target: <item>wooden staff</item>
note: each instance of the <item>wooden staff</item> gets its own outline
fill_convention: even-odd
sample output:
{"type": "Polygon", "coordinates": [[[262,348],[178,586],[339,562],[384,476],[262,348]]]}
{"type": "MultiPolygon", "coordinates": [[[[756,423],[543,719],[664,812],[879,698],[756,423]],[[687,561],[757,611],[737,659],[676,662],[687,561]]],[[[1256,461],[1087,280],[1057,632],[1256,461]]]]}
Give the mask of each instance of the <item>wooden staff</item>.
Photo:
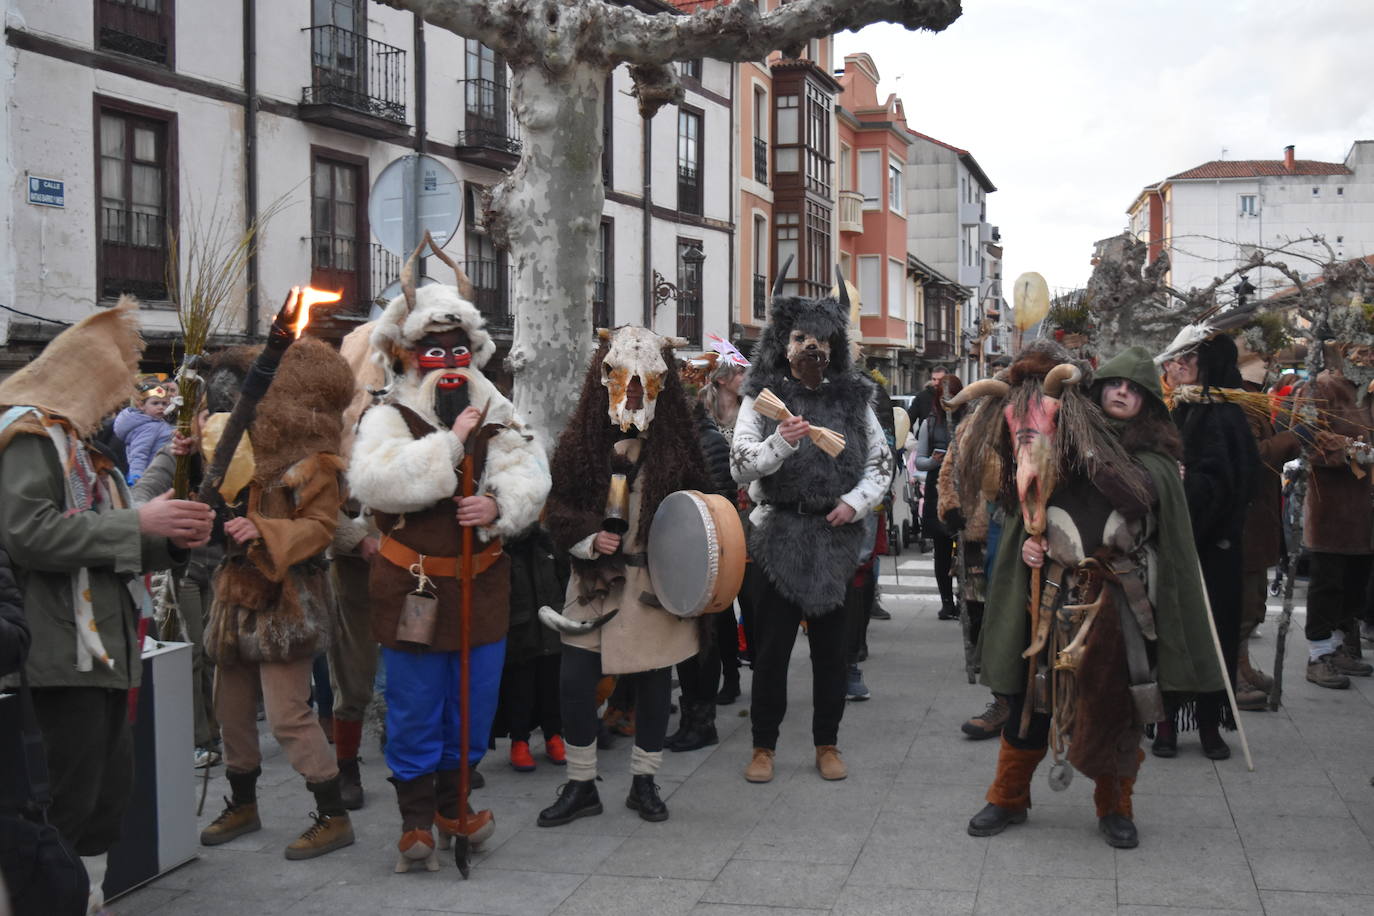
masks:
{"type": "MultiPolygon", "coordinates": [[[[464,879],[470,877],[470,842],[468,833],[469,761],[468,749],[470,734],[470,656],[474,539],[473,526],[463,525],[461,533],[460,665],[460,745],[458,835],[454,840],[455,862],[464,879]]],[[[480,427],[480,422],[465,447],[465,453],[462,463],[462,494],[464,498],[473,497],[475,490],[474,474],[475,466],[472,452],[480,427]]]]}

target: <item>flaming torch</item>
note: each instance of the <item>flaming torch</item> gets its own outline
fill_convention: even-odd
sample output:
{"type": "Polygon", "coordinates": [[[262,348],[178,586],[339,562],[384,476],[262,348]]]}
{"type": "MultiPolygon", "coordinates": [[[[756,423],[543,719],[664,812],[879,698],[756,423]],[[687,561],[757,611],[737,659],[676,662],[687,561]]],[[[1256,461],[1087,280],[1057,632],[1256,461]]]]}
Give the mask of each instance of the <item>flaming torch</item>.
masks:
{"type": "Polygon", "coordinates": [[[257,405],[265,395],[274,379],[275,373],[286,350],[301,334],[309,323],[311,308],[316,305],[340,301],[341,295],[308,287],[292,287],[272,324],[264,351],[256,357],[243,382],[240,395],[226,423],[210,464],[204,475],[198,493],[198,500],[212,504],[219,501],[218,492],[232,458],[244,434],[255,418],[257,405]]]}

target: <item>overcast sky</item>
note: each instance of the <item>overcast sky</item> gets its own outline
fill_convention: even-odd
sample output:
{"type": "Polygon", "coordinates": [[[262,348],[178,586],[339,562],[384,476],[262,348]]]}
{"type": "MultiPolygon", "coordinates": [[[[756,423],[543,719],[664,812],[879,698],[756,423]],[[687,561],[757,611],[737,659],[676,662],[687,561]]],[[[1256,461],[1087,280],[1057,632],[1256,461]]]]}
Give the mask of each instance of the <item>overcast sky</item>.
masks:
{"type": "Polygon", "coordinates": [[[988,199],[988,220],[1001,227],[1008,300],[1011,282],[1022,271],[1040,271],[1053,289],[1077,286],[1087,280],[1092,243],[1125,228],[1125,210],[1143,186],[1212,159],[1280,159],[1285,145],[1295,144],[1298,158],[1341,161],[1356,139],[1374,139],[1374,0],[1156,0],[1150,4],[1117,0],[964,0],[964,15],[942,34],[909,33],[896,26],[880,25],[838,35],[835,64],[841,68],[844,54],[868,52],[882,75],[878,96],[900,95],[911,128],[970,151],[999,190],[988,199]]]}

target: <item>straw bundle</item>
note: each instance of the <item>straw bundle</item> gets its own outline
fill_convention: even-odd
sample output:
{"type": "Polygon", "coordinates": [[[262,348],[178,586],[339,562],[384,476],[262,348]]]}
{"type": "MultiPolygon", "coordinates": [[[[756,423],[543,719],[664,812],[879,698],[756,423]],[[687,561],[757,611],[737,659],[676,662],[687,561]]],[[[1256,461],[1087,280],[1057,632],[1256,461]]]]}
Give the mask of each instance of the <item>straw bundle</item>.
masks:
{"type": "MultiPolygon", "coordinates": [[[[754,409],[762,415],[779,422],[793,416],[782,401],[769,388],[764,388],[755,399],[754,409]]],[[[846,445],[844,435],[827,428],[813,425],[810,430],[809,437],[814,444],[831,457],[837,457],[846,445]]]]}

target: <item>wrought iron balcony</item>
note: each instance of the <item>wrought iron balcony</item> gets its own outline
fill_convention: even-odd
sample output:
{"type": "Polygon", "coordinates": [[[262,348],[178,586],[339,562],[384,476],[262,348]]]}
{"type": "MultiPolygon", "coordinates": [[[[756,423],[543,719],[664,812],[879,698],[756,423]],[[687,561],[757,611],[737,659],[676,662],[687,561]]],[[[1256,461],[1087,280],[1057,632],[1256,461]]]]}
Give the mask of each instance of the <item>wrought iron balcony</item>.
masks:
{"type": "Polygon", "coordinates": [[[761,321],[766,319],[767,293],[766,276],[754,274],[752,286],[752,310],[753,318],[761,321]]]}
{"type": "Polygon", "coordinates": [[[458,158],[471,163],[498,170],[510,170],[518,163],[523,146],[518,125],[509,107],[509,90],[506,83],[483,79],[469,79],[460,81],[464,88],[465,112],[465,129],[458,132],[456,144],[458,158]]]}
{"type": "Polygon", "coordinates": [[[692,346],[699,346],[702,338],[701,329],[701,292],[697,290],[685,290],[680,288],[676,300],[677,308],[676,336],[684,337],[692,346]]]}
{"type": "Polygon", "coordinates": [[[163,0],[96,0],[97,43],[100,48],[115,51],[162,64],[169,64],[171,39],[169,17],[163,0]]]}
{"type": "Polygon", "coordinates": [[[310,27],[312,57],[312,84],[303,89],[301,115],[303,119],[379,138],[392,138],[406,135],[409,129],[406,123],[405,51],[333,25],[310,27]]]}
{"type": "Polygon", "coordinates": [[[169,299],[167,285],[167,240],[163,215],[159,213],[144,213],[121,208],[105,208],[101,209],[100,295],[104,298],[113,298],[125,292],[146,300],[164,300],[169,299]]]}
{"type": "Polygon", "coordinates": [[[388,304],[383,298],[383,294],[388,286],[399,279],[403,258],[388,251],[381,244],[372,243],[370,247],[370,303],[384,307],[388,304]]]}
{"type": "Polygon", "coordinates": [[[762,137],[754,137],[754,180],[766,185],[768,181],[768,144],[762,137]]]}
{"type": "Polygon", "coordinates": [[[513,272],[504,259],[470,259],[458,262],[472,282],[474,289],[474,303],[485,318],[488,329],[497,334],[504,333],[508,335],[513,331],[513,313],[511,305],[511,290],[513,283],[513,272]]]}
{"type": "Polygon", "coordinates": [[[613,318],[609,296],[610,285],[607,279],[601,278],[595,278],[593,282],[593,328],[608,328],[613,327],[613,318]]]}
{"type": "Polygon", "coordinates": [[[682,165],[678,165],[678,210],[683,213],[702,215],[702,202],[699,169],[682,165]]]}

